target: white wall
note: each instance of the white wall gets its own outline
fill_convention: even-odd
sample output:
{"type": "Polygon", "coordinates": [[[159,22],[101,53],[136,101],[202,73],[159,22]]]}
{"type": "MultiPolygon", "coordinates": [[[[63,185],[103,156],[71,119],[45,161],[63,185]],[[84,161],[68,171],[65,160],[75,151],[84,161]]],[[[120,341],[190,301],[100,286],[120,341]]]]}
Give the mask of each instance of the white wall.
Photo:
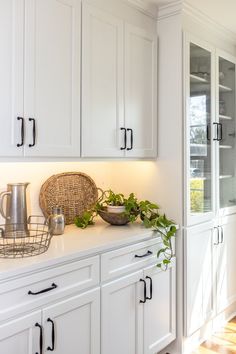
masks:
{"type": "MultiPolygon", "coordinates": [[[[28,188],[29,214],[41,214],[38,200],[39,196],[40,187],[51,175],[68,171],[78,171],[88,174],[95,182],[97,186],[105,190],[111,188],[117,193],[121,192],[127,194],[133,192],[137,195],[139,199],[148,199],[155,202],[160,202],[160,194],[163,198],[163,203],[165,196],[168,200],[168,188],[158,188],[159,182],[159,177],[160,173],[157,161],[128,161],[106,162],[90,161],[82,162],[4,162],[0,163],[0,192],[6,190],[7,183],[16,182],[31,182],[28,188]]],[[[177,214],[167,206],[164,210],[168,216],[174,218],[177,214]]],[[[0,216],[0,223],[4,221],[0,216]]]]}
{"type": "MultiPolygon", "coordinates": [[[[29,214],[42,215],[38,201],[40,188],[47,178],[54,174],[70,171],[77,171],[86,173],[92,178],[93,178],[97,186],[103,189],[109,188],[111,183],[111,163],[105,162],[16,162],[0,163],[0,191],[6,190],[7,183],[14,182],[31,182],[28,188],[29,214]]],[[[0,218],[0,222],[2,222],[3,218],[0,218]]]]}

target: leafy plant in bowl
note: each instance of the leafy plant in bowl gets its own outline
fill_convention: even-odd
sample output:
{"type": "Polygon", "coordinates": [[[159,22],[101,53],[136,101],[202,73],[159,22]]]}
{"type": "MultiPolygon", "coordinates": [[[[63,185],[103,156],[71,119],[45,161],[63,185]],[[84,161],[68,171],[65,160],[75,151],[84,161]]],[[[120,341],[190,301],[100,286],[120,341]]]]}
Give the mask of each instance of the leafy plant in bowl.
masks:
{"type": "Polygon", "coordinates": [[[165,270],[166,270],[171,262],[171,258],[174,256],[172,244],[172,238],[175,236],[177,229],[175,222],[167,218],[165,214],[160,214],[160,209],[158,205],[147,200],[139,201],[133,192],[127,198],[122,194],[116,194],[111,190],[102,192],[102,195],[92,209],[87,211],[81,216],[77,216],[75,220],[76,225],[81,228],[85,228],[90,225],[94,225],[94,219],[98,214],[106,221],[114,225],[124,225],[130,222],[135,222],[139,217],[144,226],[158,232],[161,237],[163,242],[163,246],[159,251],[157,255],[159,262],[157,266],[165,270]],[[109,207],[119,208],[123,207],[122,211],[110,212],[109,207]]]}

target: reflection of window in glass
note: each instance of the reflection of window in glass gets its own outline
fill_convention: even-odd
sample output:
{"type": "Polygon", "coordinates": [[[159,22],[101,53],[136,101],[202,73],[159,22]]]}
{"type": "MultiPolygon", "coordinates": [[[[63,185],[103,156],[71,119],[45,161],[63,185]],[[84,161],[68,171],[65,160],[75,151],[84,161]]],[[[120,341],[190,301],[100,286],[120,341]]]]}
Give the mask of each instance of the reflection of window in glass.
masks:
{"type": "Polygon", "coordinates": [[[190,97],[190,134],[191,154],[193,156],[207,156],[206,144],[207,146],[207,131],[206,133],[207,125],[207,111],[208,99],[206,94],[203,95],[193,96],[190,97]]]}

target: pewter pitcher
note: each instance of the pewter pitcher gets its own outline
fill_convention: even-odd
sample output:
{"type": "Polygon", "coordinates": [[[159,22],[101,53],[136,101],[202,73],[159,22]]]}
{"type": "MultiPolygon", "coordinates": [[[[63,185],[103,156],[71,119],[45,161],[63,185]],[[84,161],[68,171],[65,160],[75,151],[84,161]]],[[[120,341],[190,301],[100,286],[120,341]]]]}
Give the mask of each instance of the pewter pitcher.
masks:
{"type": "Polygon", "coordinates": [[[23,231],[27,232],[27,212],[26,193],[26,189],[29,183],[12,183],[7,185],[7,191],[0,193],[0,213],[5,219],[6,228],[11,225],[11,231],[12,229],[12,224],[14,224],[14,231],[23,231]],[[6,198],[6,211],[4,211],[3,207],[5,196],[6,198]]]}

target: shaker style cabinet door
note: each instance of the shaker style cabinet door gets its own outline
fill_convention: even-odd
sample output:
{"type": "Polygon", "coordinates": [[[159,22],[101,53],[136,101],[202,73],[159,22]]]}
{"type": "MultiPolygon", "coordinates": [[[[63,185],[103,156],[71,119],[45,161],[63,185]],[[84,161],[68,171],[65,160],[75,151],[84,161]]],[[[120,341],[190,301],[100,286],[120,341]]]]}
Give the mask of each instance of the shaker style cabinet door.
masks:
{"type": "Polygon", "coordinates": [[[101,295],[102,299],[101,304],[102,308],[101,315],[102,316],[101,323],[101,354],[143,354],[143,304],[139,302],[143,299],[143,284],[141,284],[140,279],[143,278],[143,271],[140,271],[121,278],[108,284],[103,286],[101,295]]]}
{"type": "Polygon", "coordinates": [[[216,309],[218,315],[220,313],[233,303],[235,302],[236,298],[236,281],[234,273],[234,270],[236,266],[236,259],[235,255],[236,241],[235,235],[236,223],[236,215],[230,215],[232,216],[225,217],[222,224],[218,228],[219,236],[215,248],[214,260],[216,260],[216,267],[215,271],[216,277],[216,309]]]}
{"type": "Polygon", "coordinates": [[[7,322],[3,325],[0,325],[0,354],[25,354],[40,353],[40,340],[43,335],[42,328],[40,327],[41,319],[41,311],[39,311],[12,321],[7,322]]]}
{"type": "Polygon", "coordinates": [[[0,156],[21,156],[23,153],[23,141],[24,136],[23,115],[23,62],[24,54],[23,50],[24,46],[24,0],[0,0],[0,7],[0,79],[0,123],[1,127],[0,132],[0,156]]]}
{"type": "Polygon", "coordinates": [[[157,35],[126,23],[125,28],[125,123],[127,130],[127,142],[126,157],[136,157],[145,158],[157,156],[157,67],[157,35]]]}
{"type": "Polygon", "coordinates": [[[207,322],[212,316],[214,307],[213,300],[214,271],[213,266],[213,248],[216,243],[213,225],[211,222],[187,229],[185,235],[185,252],[186,256],[185,263],[185,323],[185,335],[189,336],[192,334],[207,322]]]}
{"type": "Polygon", "coordinates": [[[124,156],[124,150],[121,150],[124,144],[124,131],[120,130],[124,125],[123,98],[123,21],[112,16],[112,15],[83,3],[82,46],[82,146],[82,157],[120,157],[124,156]]]}
{"type": "Polygon", "coordinates": [[[81,2],[77,0],[25,0],[25,88],[24,107],[27,126],[27,133],[25,149],[25,155],[30,156],[80,156],[80,52],[81,2]]]}
{"type": "Polygon", "coordinates": [[[153,266],[144,270],[144,278],[147,284],[147,301],[144,307],[144,354],[155,354],[164,348],[176,338],[176,276],[175,259],[172,259],[172,262],[166,271],[156,267],[156,265],[153,266]]]}
{"type": "Polygon", "coordinates": [[[95,289],[59,302],[43,310],[44,338],[44,354],[48,351],[52,351],[56,354],[100,354],[100,289],[95,289]]]}

